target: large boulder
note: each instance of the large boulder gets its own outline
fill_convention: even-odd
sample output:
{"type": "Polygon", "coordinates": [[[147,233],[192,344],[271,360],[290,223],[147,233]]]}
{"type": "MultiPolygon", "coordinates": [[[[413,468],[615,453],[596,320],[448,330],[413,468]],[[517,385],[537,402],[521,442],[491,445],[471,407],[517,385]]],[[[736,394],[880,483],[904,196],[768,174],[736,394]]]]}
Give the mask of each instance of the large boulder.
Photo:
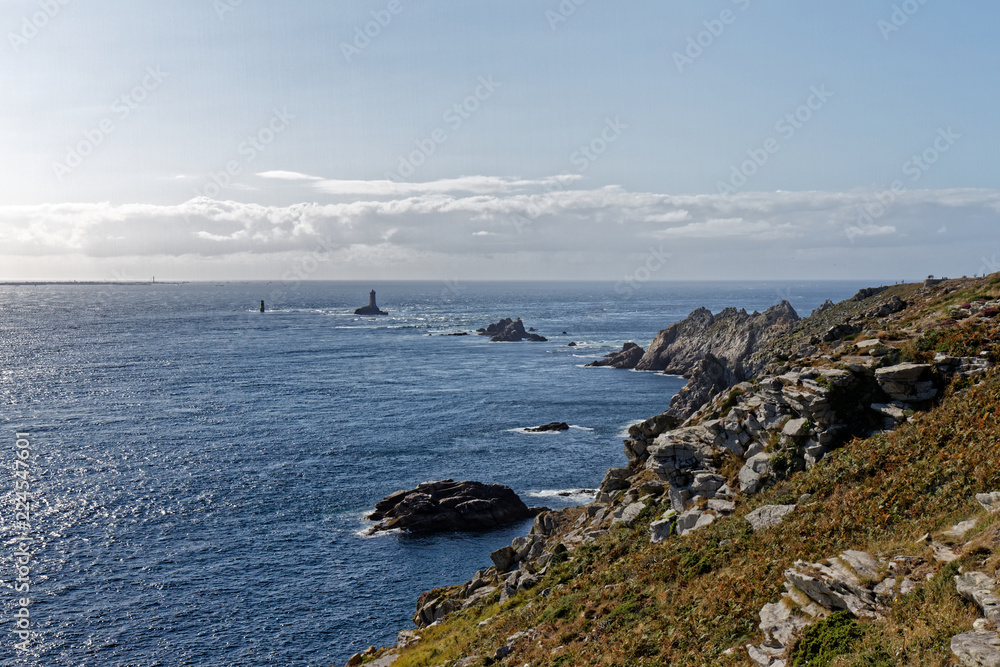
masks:
{"type": "Polygon", "coordinates": [[[740,485],[740,489],[743,493],[754,494],[761,490],[763,485],[773,473],[770,463],[772,455],[768,453],[760,453],[749,458],[741,469],[738,474],[740,485]]]}
{"type": "Polygon", "coordinates": [[[633,342],[625,343],[621,351],[608,354],[603,358],[587,364],[588,367],[610,367],[622,369],[634,369],[637,365],[645,353],[642,347],[633,342]]]}
{"type": "Polygon", "coordinates": [[[448,479],[420,484],[415,489],[395,492],[378,503],[375,511],[367,518],[378,523],[370,529],[370,533],[395,529],[400,529],[415,532],[437,532],[487,530],[532,517],[542,510],[538,508],[529,509],[509,487],[498,484],[487,484],[471,481],[456,481],[448,479]]]}

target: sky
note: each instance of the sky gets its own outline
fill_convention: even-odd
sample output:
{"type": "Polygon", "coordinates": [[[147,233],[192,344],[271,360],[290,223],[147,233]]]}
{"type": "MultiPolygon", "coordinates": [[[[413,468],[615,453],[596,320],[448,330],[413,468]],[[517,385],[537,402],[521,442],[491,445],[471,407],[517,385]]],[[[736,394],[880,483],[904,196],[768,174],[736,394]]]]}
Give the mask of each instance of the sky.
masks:
{"type": "Polygon", "coordinates": [[[102,0],[0,0],[0,280],[262,280],[363,279],[484,280],[600,279],[637,284],[650,280],[859,279],[902,280],[1000,271],[1000,190],[997,183],[1000,4],[986,1],[902,0],[644,0],[362,1],[172,0],[167,4],[102,0]]]}

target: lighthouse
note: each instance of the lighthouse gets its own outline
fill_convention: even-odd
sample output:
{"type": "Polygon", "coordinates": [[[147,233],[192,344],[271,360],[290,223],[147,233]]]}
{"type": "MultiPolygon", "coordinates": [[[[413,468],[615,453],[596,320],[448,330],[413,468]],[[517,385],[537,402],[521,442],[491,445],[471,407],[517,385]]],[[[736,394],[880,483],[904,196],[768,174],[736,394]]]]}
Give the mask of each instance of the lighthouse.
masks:
{"type": "Polygon", "coordinates": [[[388,313],[380,310],[377,305],[376,300],[376,294],[375,290],[371,290],[369,296],[369,303],[366,307],[359,308],[354,311],[356,315],[387,315],[388,313]]]}

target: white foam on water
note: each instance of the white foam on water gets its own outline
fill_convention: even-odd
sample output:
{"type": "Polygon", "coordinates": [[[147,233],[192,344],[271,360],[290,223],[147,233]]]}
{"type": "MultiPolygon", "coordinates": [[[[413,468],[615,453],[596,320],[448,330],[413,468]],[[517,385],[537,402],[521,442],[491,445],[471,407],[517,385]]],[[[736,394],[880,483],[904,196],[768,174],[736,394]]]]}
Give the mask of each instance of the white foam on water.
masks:
{"type": "Polygon", "coordinates": [[[582,503],[591,501],[595,498],[597,490],[593,489],[546,489],[548,490],[529,491],[526,495],[533,498],[540,498],[545,499],[558,498],[582,503]]]}

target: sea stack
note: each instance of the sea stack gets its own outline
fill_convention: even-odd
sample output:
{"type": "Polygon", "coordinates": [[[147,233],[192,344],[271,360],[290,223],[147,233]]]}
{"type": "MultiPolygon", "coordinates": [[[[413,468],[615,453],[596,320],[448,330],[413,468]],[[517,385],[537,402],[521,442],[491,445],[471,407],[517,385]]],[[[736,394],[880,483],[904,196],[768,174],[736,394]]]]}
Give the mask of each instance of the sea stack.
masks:
{"type": "Polygon", "coordinates": [[[353,312],[357,315],[387,315],[388,313],[379,309],[376,303],[376,292],[372,290],[369,296],[369,303],[366,307],[358,308],[353,312]]]}

